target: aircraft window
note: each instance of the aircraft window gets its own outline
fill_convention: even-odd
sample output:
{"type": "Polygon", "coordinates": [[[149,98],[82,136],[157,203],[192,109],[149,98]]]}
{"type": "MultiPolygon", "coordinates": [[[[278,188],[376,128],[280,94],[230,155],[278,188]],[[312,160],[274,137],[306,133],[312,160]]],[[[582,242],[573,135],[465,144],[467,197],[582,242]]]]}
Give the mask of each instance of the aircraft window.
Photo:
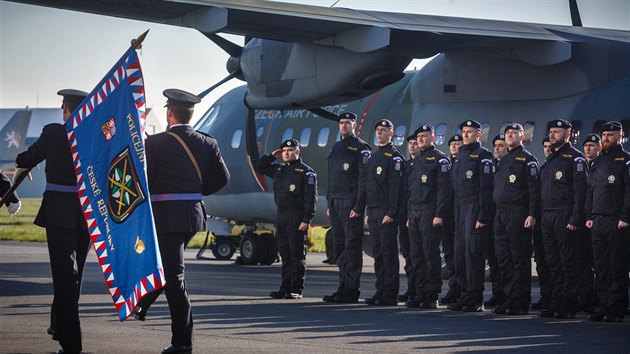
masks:
{"type": "Polygon", "coordinates": [[[489,138],[490,124],[487,122],[483,122],[482,124],[481,122],[482,128],[481,130],[482,134],[480,139],[480,143],[485,146],[488,142],[489,138]]]}
{"type": "Polygon", "coordinates": [[[317,141],[317,145],[320,147],[324,147],[327,145],[330,129],[329,127],[322,127],[318,135],[317,141]]]}
{"type": "Polygon", "coordinates": [[[446,141],[447,124],[441,123],[436,126],[435,130],[435,134],[436,138],[435,143],[438,146],[443,145],[446,141]]]}
{"type": "Polygon", "coordinates": [[[310,140],[311,132],[311,128],[304,128],[301,133],[300,135],[299,142],[301,147],[305,147],[308,146],[310,140]]]}
{"type": "Polygon", "coordinates": [[[264,127],[262,126],[258,128],[256,132],[256,136],[259,138],[262,137],[262,136],[264,132],[264,127]]]}
{"type": "Polygon", "coordinates": [[[576,144],[579,142],[581,133],[582,125],[582,121],[578,120],[573,120],[575,121],[571,121],[572,127],[570,140],[572,144],[576,144]]]}
{"type": "Polygon", "coordinates": [[[405,136],[406,130],[406,126],[404,125],[399,125],[399,126],[395,128],[393,139],[392,139],[394,146],[402,146],[406,139],[406,134],[405,136]]]}
{"type": "Polygon", "coordinates": [[[243,131],[240,129],[236,130],[235,130],[232,136],[231,145],[231,147],[235,149],[239,148],[241,141],[243,131]]]}
{"type": "Polygon", "coordinates": [[[603,124],[607,122],[603,120],[596,120],[593,125],[592,133],[600,134],[600,130],[603,124]]]}
{"type": "Polygon", "coordinates": [[[335,143],[336,141],[340,141],[341,137],[341,132],[338,130],[336,137],[335,143]]]}
{"type": "Polygon", "coordinates": [[[528,145],[532,143],[534,137],[535,123],[536,122],[530,121],[526,122],[525,122],[523,126],[524,130],[524,137],[523,144],[528,145]]]}
{"type": "Polygon", "coordinates": [[[289,139],[292,139],[293,137],[293,128],[287,128],[284,132],[281,139],[281,143],[289,139]]]}
{"type": "Polygon", "coordinates": [[[213,106],[198,120],[193,129],[206,133],[208,133],[212,125],[216,119],[220,111],[220,105],[215,105],[217,106],[213,106]]]}
{"type": "Polygon", "coordinates": [[[373,145],[378,146],[379,144],[377,138],[375,130],[374,132],[373,145]]]}
{"type": "Polygon", "coordinates": [[[506,122],[508,121],[504,122],[503,122],[499,130],[498,134],[503,134],[505,129],[508,125],[512,124],[512,122],[506,122]]]}
{"type": "Polygon", "coordinates": [[[621,144],[625,144],[629,141],[628,132],[630,132],[630,120],[621,120],[623,134],[624,134],[621,140],[621,144]]]}

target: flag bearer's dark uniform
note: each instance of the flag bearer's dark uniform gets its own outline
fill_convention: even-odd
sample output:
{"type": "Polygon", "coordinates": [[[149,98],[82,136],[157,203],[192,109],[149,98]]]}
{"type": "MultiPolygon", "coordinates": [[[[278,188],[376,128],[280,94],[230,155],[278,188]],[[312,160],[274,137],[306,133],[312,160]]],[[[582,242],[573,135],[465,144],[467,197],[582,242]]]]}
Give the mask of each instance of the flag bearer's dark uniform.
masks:
{"type": "MultiPolygon", "coordinates": [[[[305,259],[307,250],[305,243],[307,232],[298,229],[301,223],[309,224],[314,215],[317,198],[317,179],[314,170],[299,159],[280,164],[272,164],[276,158],[272,155],[263,155],[256,169],[273,179],[274,199],[278,209],[275,222],[277,243],[282,263],[282,282],[278,294],[284,294],[286,298],[301,298],[303,293],[306,267],[305,259]]],[[[288,139],[281,144],[280,149],[287,147],[299,147],[298,141],[294,139],[288,139]]]]}
{"type": "MultiPolygon", "coordinates": [[[[441,291],[441,263],[439,246],[442,234],[442,226],[433,226],[434,217],[445,219],[451,195],[450,170],[451,166],[448,157],[432,145],[422,151],[413,161],[413,166],[408,170],[407,187],[408,212],[410,241],[410,253],[413,264],[413,273],[415,277],[416,297],[406,303],[408,307],[436,308],[438,296],[441,291]]],[[[433,127],[429,125],[422,125],[416,130],[416,134],[427,131],[433,132],[433,127]]]]}
{"type": "MultiPolygon", "coordinates": [[[[462,292],[458,302],[449,306],[450,310],[478,311],[483,309],[483,296],[485,273],[485,253],[487,245],[488,228],[492,221],[490,218],[492,206],[493,176],[493,158],[491,152],[481,146],[479,141],[461,146],[452,167],[451,174],[455,204],[455,261],[456,275],[462,292]],[[479,229],[475,229],[476,221],[486,225],[479,229]]],[[[468,126],[481,130],[481,124],[471,120],[463,123],[459,127],[468,126]]]]}
{"type": "MultiPolygon", "coordinates": [[[[592,240],[595,263],[596,289],[599,300],[598,312],[591,315],[590,320],[604,320],[614,322],[623,320],[628,303],[628,271],[629,261],[628,254],[630,246],[630,227],[619,228],[619,221],[630,223],[630,155],[620,143],[607,151],[603,149],[600,154],[594,161],[588,177],[588,188],[586,206],[587,218],[592,221],[592,240]]],[[[623,126],[618,122],[610,122],[602,125],[602,132],[609,131],[621,131],[623,126]]]]}
{"type": "MultiPolygon", "coordinates": [[[[541,226],[546,259],[551,275],[551,304],[548,310],[544,310],[539,314],[543,317],[572,318],[577,309],[577,289],[578,285],[576,251],[576,245],[580,230],[569,230],[566,226],[570,224],[579,227],[584,227],[584,206],[586,190],[586,161],[582,153],[575,149],[570,142],[566,142],[559,150],[553,151],[541,169],[541,200],[543,208],[541,226]]],[[[555,120],[548,123],[548,128],[555,127],[570,129],[572,124],[564,120],[555,120]]]]}
{"type": "MultiPolygon", "coordinates": [[[[376,278],[376,294],[371,298],[366,299],[367,304],[378,305],[396,305],[399,288],[399,266],[397,236],[398,226],[397,218],[400,218],[400,212],[404,179],[405,162],[401,153],[390,142],[374,151],[367,163],[365,177],[361,180],[360,191],[360,198],[366,202],[367,208],[368,224],[376,278]],[[385,224],[381,223],[386,215],[395,220],[385,224]]],[[[393,124],[388,120],[384,119],[377,122],[377,126],[381,125],[393,129],[393,124]]]]}
{"type": "MultiPolygon", "coordinates": [[[[496,215],[494,221],[494,233],[496,253],[501,271],[504,286],[503,293],[507,296],[506,311],[508,315],[521,315],[527,313],[531,300],[531,273],[532,229],[523,227],[526,220],[530,215],[539,221],[540,209],[540,189],[539,168],[537,160],[521,145],[509,150],[507,155],[501,159],[494,176],[494,200],[496,207],[496,215]]],[[[511,129],[523,131],[522,125],[515,123],[505,128],[506,132],[511,129]]]]}
{"type": "MultiPolygon", "coordinates": [[[[90,239],[79,200],[74,166],[64,124],[53,123],[45,126],[39,138],[27,150],[17,156],[16,163],[18,168],[33,168],[46,159],[46,187],[40,208],[34,222],[38,226],[45,227],[53,279],[54,295],[51,320],[51,327],[65,352],[80,352],[82,348],[82,341],[78,307],[83,269],[90,243],[90,239]]],[[[57,93],[63,96],[64,105],[76,107],[88,94],[78,90],[62,90],[57,93]]]]}
{"type": "MultiPolygon", "coordinates": [[[[334,144],[328,157],[328,182],[327,197],[336,264],[339,268],[339,285],[337,291],[332,295],[324,297],[324,301],[345,303],[357,301],[360,293],[360,278],[362,270],[362,262],[363,218],[365,210],[365,205],[358,205],[358,184],[365,165],[371,153],[371,147],[364,141],[353,135],[342,139],[334,144]],[[350,212],[354,211],[361,216],[349,219],[350,212]]],[[[356,121],[356,115],[349,113],[345,113],[339,118],[356,121]]]]}

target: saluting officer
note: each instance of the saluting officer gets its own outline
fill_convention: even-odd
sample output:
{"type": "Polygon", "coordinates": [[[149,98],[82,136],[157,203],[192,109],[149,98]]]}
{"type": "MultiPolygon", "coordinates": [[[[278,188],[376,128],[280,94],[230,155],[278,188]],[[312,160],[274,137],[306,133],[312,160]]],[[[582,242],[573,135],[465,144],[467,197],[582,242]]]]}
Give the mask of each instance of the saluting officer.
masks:
{"type": "Polygon", "coordinates": [[[442,228],[451,196],[450,173],[450,162],[445,154],[435,148],[435,142],[434,128],[428,124],[423,124],[417,128],[415,132],[420,153],[413,161],[412,165],[407,173],[408,207],[408,221],[410,237],[410,253],[413,264],[413,274],[415,278],[416,296],[405,303],[408,308],[418,307],[428,309],[434,309],[438,307],[438,295],[441,291],[442,282],[441,277],[441,266],[439,245],[441,240],[442,228]]]}
{"type": "Polygon", "coordinates": [[[366,205],[358,205],[358,187],[360,178],[371,152],[371,147],[355,135],[356,121],[357,117],[354,113],[346,112],[339,116],[339,127],[341,139],[334,144],[328,158],[328,188],[327,192],[328,210],[333,238],[334,259],[339,269],[339,284],[337,290],[331,295],[323,296],[323,302],[351,303],[357,302],[360,294],[360,278],[362,270],[362,258],[363,222],[362,217],[366,205]]]}
{"type": "Polygon", "coordinates": [[[306,266],[305,260],[307,249],[305,243],[307,233],[311,220],[314,215],[317,198],[317,180],[316,175],[312,168],[302,162],[300,158],[299,142],[295,139],[288,139],[281,144],[279,148],[268,155],[264,155],[256,168],[266,175],[273,178],[274,199],[278,209],[275,222],[277,243],[282,262],[281,281],[280,290],[269,293],[271,298],[301,299],[303,294],[306,266]],[[279,158],[283,160],[282,164],[272,163],[279,158]]]}
{"type": "Polygon", "coordinates": [[[587,219],[586,226],[592,230],[592,240],[595,263],[596,284],[597,294],[599,298],[599,307],[597,312],[590,315],[588,319],[592,321],[600,321],[615,322],[623,320],[628,303],[628,271],[629,261],[628,254],[630,246],[630,154],[622,146],[620,142],[623,136],[622,125],[616,121],[605,123],[601,128],[602,152],[595,160],[588,177],[588,188],[586,205],[587,219]]]}
{"type": "Polygon", "coordinates": [[[568,121],[560,119],[548,123],[549,140],[553,150],[541,169],[542,196],[541,200],[543,208],[541,226],[546,258],[552,278],[551,282],[552,290],[550,307],[539,312],[541,317],[572,318],[577,310],[577,272],[576,245],[580,226],[584,225],[584,205],[586,190],[586,161],[583,155],[573,147],[569,141],[572,125],[568,121]]]}
{"type": "Polygon", "coordinates": [[[373,152],[367,163],[365,176],[361,179],[359,198],[367,204],[367,210],[368,224],[376,278],[376,294],[364,301],[369,305],[390,306],[396,306],[399,287],[399,266],[397,236],[398,222],[396,218],[400,217],[401,202],[403,197],[405,162],[402,155],[392,144],[393,128],[392,122],[386,119],[381,119],[375,124],[376,138],[379,145],[377,150],[373,152]]]}
{"type": "Polygon", "coordinates": [[[496,215],[494,221],[494,234],[498,261],[501,269],[506,301],[494,307],[493,314],[522,315],[527,314],[531,301],[531,255],[532,229],[540,215],[540,184],[538,163],[534,156],[523,147],[524,133],[523,125],[516,123],[512,123],[506,127],[504,132],[507,145],[509,149],[507,154],[498,165],[495,173],[493,198],[496,206],[496,215]]]}
{"type": "Polygon", "coordinates": [[[493,179],[493,167],[492,154],[479,143],[481,135],[481,124],[473,120],[468,120],[458,125],[461,130],[464,144],[459,150],[457,157],[453,164],[451,175],[455,200],[455,260],[456,274],[462,293],[457,303],[449,304],[449,309],[456,311],[473,312],[484,311],[483,298],[485,267],[484,257],[488,236],[488,229],[491,222],[493,179]]]}
{"type": "MultiPolygon", "coordinates": [[[[20,210],[21,206],[21,202],[16,192],[13,192],[10,198],[6,201],[6,205],[8,212],[11,216],[15,214],[20,210]]],[[[8,192],[12,185],[11,181],[9,179],[4,172],[0,168],[0,196],[4,197],[4,195],[8,192]]]]}
{"type": "MultiPolygon", "coordinates": [[[[159,247],[163,265],[166,284],[164,289],[170,310],[172,337],[170,346],[163,349],[161,353],[190,353],[192,349],[193,319],[191,305],[185,279],[184,251],[188,243],[197,232],[206,230],[206,213],[201,196],[213,194],[227,184],[230,176],[215,139],[209,135],[193,130],[189,123],[194,113],[194,105],[200,102],[199,97],[186,91],[175,89],[167,89],[163,93],[166,98],[168,131],[147,137],[145,142],[148,182],[159,247]]],[[[141,299],[133,314],[136,318],[143,320],[150,305],[155,301],[162,290],[151,293],[141,299]]]]}
{"type": "MultiPolygon", "coordinates": [[[[40,137],[27,150],[17,156],[16,162],[17,168],[31,168],[46,160],[46,188],[39,211],[34,221],[35,225],[45,226],[53,279],[54,296],[51,312],[51,325],[48,331],[54,339],[58,339],[64,353],[78,353],[82,351],[82,341],[78,307],[83,269],[90,244],[90,240],[82,210],[79,201],[75,170],[64,124],[52,123],[44,126],[40,137]]],[[[61,106],[64,123],[69,117],[88,94],[79,90],[65,89],[58,92],[63,98],[61,106]]]]}
{"type": "MultiPolygon", "coordinates": [[[[448,278],[448,290],[444,297],[439,300],[441,304],[447,305],[457,301],[460,296],[460,290],[456,280],[454,261],[454,194],[451,192],[447,207],[445,209],[446,213],[443,224],[442,241],[442,248],[444,260],[448,278]]],[[[452,164],[457,155],[459,147],[463,145],[462,139],[461,135],[457,134],[448,139],[448,144],[450,155],[450,162],[452,164]]]]}

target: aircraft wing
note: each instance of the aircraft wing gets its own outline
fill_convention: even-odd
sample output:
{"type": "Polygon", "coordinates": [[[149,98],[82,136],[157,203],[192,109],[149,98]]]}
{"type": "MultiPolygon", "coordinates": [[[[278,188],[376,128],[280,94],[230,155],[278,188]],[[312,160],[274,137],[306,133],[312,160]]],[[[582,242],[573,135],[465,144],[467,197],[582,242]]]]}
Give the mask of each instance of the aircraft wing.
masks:
{"type": "Polygon", "coordinates": [[[312,6],[256,0],[183,0],[171,1],[149,0],[124,1],[120,0],[15,0],[17,2],[138,20],[195,28],[203,33],[221,32],[282,41],[315,43],[342,47],[355,52],[369,52],[387,47],[402,54],[415,57],[428,57],[440,52],[455,51],[466,51],[488,53],[523,46],[527,49],[558,51],[556,43],[604,41],[612,41],[630,44],[630,31],[624,31],[514,22],[401,13],[395,13],[312,6]]]}

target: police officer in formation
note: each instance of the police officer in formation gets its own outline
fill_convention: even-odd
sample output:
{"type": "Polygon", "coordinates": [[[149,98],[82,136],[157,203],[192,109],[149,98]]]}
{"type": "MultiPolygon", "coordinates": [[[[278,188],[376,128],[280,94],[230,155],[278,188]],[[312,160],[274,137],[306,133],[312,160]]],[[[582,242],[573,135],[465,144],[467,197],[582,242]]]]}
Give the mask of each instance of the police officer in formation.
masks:
{"type": "Polygon", "coordinates": [[[357,303],[360,293],[360,278],[362,271],[362,252],[364,204],[359,204],[358,195],[358,189],[360,177],[364,172],[364,168],[371,154],[371,147],[365,142],[357,137],[355,133],[357,116],[353,113],[347,112],[339,116],[340,140],[334,144],[328,158],[328,188],[327,192],[328,210],[333,238],[334,259],[339,269],[339,284],[337,289],[333,294],[324,296],[322,300],[326,302],[349,303],[357,303]]]}
{"type": "Polygon", "coordinates": [[[307,249],[305,244],[307,232],[314,214],[317,200],[317,178],[313,169],[300,160],[299,142],[295,139],[288,139],[282,143],[278,149],[269,154],[262,157],[257,167],[258,170],[273,179],[274,200],[278,208],[275,225],[276,230],[275,234],[282,263],[281,284],[279,291],[272,291],[269,296],[273,298],[301,299],[303,295],[306,266],[305,262],[307,249]],[[275,159],[282,159],[282,164],[274,164],[275,159]]]}
{"type": "Polygon", "coordinates": [[[488,235],[488,229],[491,224],[492,193],[493,187],[493,167],[492,154],[479,143],[481,135],[481,124],[473,120],[467,120],[459,125],[461,130],[464,144],[459,150],[452,167],[451,176],[455,200],[455,262],[456,276],[461,290],[461,294],[457,302],[449,305],[449,309],[456,311],[473,312],[484,311],[483,298],[485,267],[484,257],[488,235]]]}
{"type": "Polygon", "coordinates": [[[446,155],[435,148],[435,142],[434,128],[428,124],[423,124],[416,129],[417,143],[420,153],[413,160],[407,173],[408,217],[410,248],[410,256],[412,261],[415,290],[415,297],[408,299],[405,306],[412,308],[434,309],[438,307],[438,296],[442,288],[440,251],[439,246],[442,236],[444,223],[452,192],[450,181],[450,162],[446,155]]]}
{"type": "Polygon", "coordinates": [[[505,141],[509,150],[497,166],[494,178],[494,201],[496,205],[496,215],[494,221],[494,233],[497,256],[502,275],[503,291],[506,297],[505,301],[494,308],[493,313],[497,314],[518,315],[527,314],[531,301],[531,253],[532,229],[540,215],[540,184],[538,163],[533,155],[523,148],[524,130],[521,124],[513,123],[505,127],[505,141]]]}
{"type": "Polygon", "coordinates": [[[577,294],[578,284],[576,250],[580,228],[584,226],[584,206],[586,191],[586,161],[582,153],[575,149],[569,141],[571,134],[572,124],[565,120],[559,119],[548,123],[549,141],[554,149],[541,169],[542,197],[543,209],[541,227],[545,250],[546,262],[549,267],[552,278],[551,283],[552,290],[549,308],[541,311],[540,317],[552,317],[561,319],[572,318],[577,310],[577,294]]]}
{"type": "Polygon", "coordinates": [[[392,144],[393,128],[392,122],[386,119],[381,119],[375,124],[376,138],[379,145],[377,150],[373,152],[367,163],[366,171],[360,183],[359,198],[367,207],[367,216],[376,277],[376,293],[371,297],[365,300],[368,305],[387,306],[396,306],[399,288],[399,267],[397,237],[398,225],[397,218],[400,218],[401,204],[403,200],[405,162],[403,156],[392,144]]]}
{"type": "Polygon", "coordinates": [[[593,162],[588,178],[588,189],[586,199],[586,210],[587,216],[586,227],[592,231],[592,248],[594,256],[597,294],[599,301],[597,311],[589,316],[588,320],[614,322],[623,320],[628,303],[628,280],[630,237],[630,155],[621,145],[621,140],[623,136],[622,126],[619,122],[613,121],[605,124],[601,127],[601,138],[602,150],[600,154],[593,162]]]}
{"type": "MultiPolygon", "coordinates": [[[[26,151],[17,155],[16,164],[18,168],[32,168],[45,160],[46,189],[34,224],[45,228],[52,271],[54,296],[51,311],[51,325],[47,331],[60,343],[63,353],[80,353],[82,349],[82,340],[78,304],[80,293],[82,275],[86,258],[90,245],[90,240],[82,210],[79,202],[75,171],[65,127],[59,123],[45,125],[40,136],[26,151]]],[[[58,92],[63,98],[61,107],[64,123],[88,94],[79,90],[65,89],[58,92]]]]}

